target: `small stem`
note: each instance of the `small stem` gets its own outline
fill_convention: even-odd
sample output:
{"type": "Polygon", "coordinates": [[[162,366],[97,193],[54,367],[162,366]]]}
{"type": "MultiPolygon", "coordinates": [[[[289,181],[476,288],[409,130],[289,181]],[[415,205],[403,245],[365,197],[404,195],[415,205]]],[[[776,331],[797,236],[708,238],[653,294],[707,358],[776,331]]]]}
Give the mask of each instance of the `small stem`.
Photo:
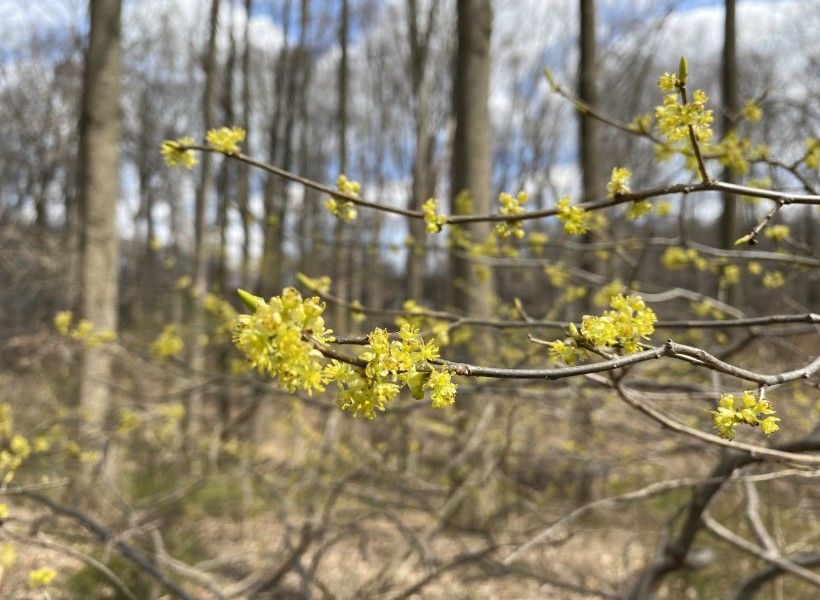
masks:
{"type": "Polygon", "coordinates": [[[755,245],[758,243],[757,236],[771,222],[775,216],[784,205],[789,202],[785,199],[780,199],[775,202],[775,205],[764,217],[750,232],[750,233],[738,239],[735,243],[736,245],[744,243],[748,243],[750,245],[755,245]]]}
{"type": "MultiPolygon", "coordinates": [[[[688,128],[689,138],[692,145],[695,156],[697,160],[699,170],[704,184],[710,184],[712,181],[708,173],[692,124],[688,128]]],[[[684,104],[688,103],[687,94],[685,84],[681,84],[679,88],[682,100],[684,104]]]]}

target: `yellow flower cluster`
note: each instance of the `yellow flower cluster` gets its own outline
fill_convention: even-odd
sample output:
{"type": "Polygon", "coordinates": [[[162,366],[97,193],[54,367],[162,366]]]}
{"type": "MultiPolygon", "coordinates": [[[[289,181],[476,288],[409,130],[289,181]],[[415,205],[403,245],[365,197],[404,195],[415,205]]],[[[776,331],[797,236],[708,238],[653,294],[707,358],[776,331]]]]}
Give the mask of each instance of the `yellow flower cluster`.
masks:
{"type": "Polygon", "coordinates": [[[741,271],[739,266],[735,265],[725,265],[723,268],[720,281],[724,286],[733,286],[740,282],[741,271]]]}
{"type": "Polygon", "coordinates": [[[764,235],[768,238],[776,242],[785,240],[789,237],[790,233],[790,229],[788,225],[782,224],[774,225],[768,228],[764,231],[764,235]]]}
{"type": "Polygon", "coordinates": [[[403,305],[403,310],[408,314],[395,318],[395,324],[400,328],[408,324],[416,328],[429,330],[433,335],[440,346],[445,346],[449,344],[449,323],[424,314],[425,308],[419,305],[413,299],[407,299],[403,305]]]}
{"type": "Polygon", "coordinates": [[[647,133],[651,130],[653,116],[650,114],[642,114],[635,117],[632,122],[627,125],[630,130],[642,133],[647,133]]]}
{"type": "Polygon", "coordinates": [[[600,288],[593,296],[593,303],[597,306],[607,306],[613,297],[623,292],[624,286],[621,280],[616,278],[608,284],[600,288]]]}
{"type": "Polygon", "coordinates": [[[178,333],[176,325],[172,324],[168,324],[163,329],[159,336],[155,339],[151,345],[151,352],[158,358],[162,360],[177,356],[181,353],[184,348],[184,343],[182,338],[178,333]]]}
{"type": "Polygon", "coordinates": [[[611,310],[607,311],[601,316],[585,315],[582,320],[581,336],[592,345],[596,347],[620,348],[627,354],[637,352],[640,348],[639,344],[641,339],[648,339],[654,331],[654,325],[656,318],[654,311],[646,306],[642,298],[636,295],[625,296],[620,293],[611,298],[610,302],[611,310]]]}
{"type": "Polygon", "coordinates": [[[715,427],[723,438],[732,438],[736,427],[741,424],[746,424],[753,427],[758,427],[767,436],[780,429],[778,423],[780,419],[774,415],[775,411],[772,406],[767,400],[760,398],[752,391],[743,391],[742,406],[736,408],[736,398],[731,394],[725,394],[721,395],[718,408],[711,413],[715,427]]]}
{"type": "Polygon", "coordinates": [[[28,575],[28,585],[30,589],[41,589],[50,585],[57,576],[57,571],[50,567],[44,567],[30,571],[28,575]]]}
{"type": "Polygon", "coordinates": [[[539,254],[543,252],[545,246],[549,240],[549,237],[545,233],[538,231],[532,231],[528,237],[528,244],[531,252],[535,254],[539,254]]]}
{"type": "Polygon", "coordinates": [[[748,99],[742,111],[742,116],[751,123],[757,123],[763,118],[763,109],[752,99],[748,99]]]}
{"type": "Polygon", "coordinates": [[[368,335],[368,343],[358,357],[364,366],[357,366],[335,359],[328,362],[318,348],[334,341],[331,330],[326,329],[322,315],[326,306],[316,297],[305,299],[294,288],[286,288],[281,295],[266,301],[240,289],[240,296],[253,313],[239,316],[233,335],[234,343],[256,369],[278,379],[291,392],[301,388],[307,392],[322,391],[329,382],[338,386],[337,404],[341,410],[352,413],[354,417],[374,418],[377,411],[383,411],[406,385],[415,398],[423,398],[425,390],[429,391],[433,407],[440,408],[454,403],[456,389],[446,368],[432,366],[439,355],[437,343],[423,341],[418,329],[408,322],[402,324],[396,340],[386,330],[377,328],[368,335]]]}
{"type": "Polygon", "coordinates": [[[704,146],[704,151],[708,156],[717,157],[722,165],[729,167],[733,172],[739,175],[745,175],[749,169],[749,162],[767,158],[770,151],[769,147],[764,144],[753,146],[749,138],[740,138],[733,129],[717,144],[704,146]]]}
{"type": "Polygon", "coordinates": [[[558,211],[558,218],[564,225],[564,231],[569,235],[581,235],[587,233],[592,227],[592,216],[585,210],[581,207],[571,205],[570,197],[563,197],[558,200],[556,207],[558,211]]]}
{"type": "Polygon", "coordinates": [[[34,437],[31,442],[24,436],[14,432],[14,421],[11,406],[7,403],[0,403],[0,451],[0,484],[5,485],[9,483],[14,479],[15,473],[24,461],[33,453],[41,453],[47,451],[50,447],[50,443],[43,433],[34,437]]]}
{"type": "Polygon", "coordinates": [[[772,289],[776,289],[782,287],[785,283],[785,279],[782,272],[778,271],[770,271],[765,274],[763,278],[763,285],[767,288],[772,289]]]}
{"type": "Polygon", "coordinates": [[[437,201],[433,197],[423,203],[422,210],[426,227],[426,231],[429,233],[439,233],[447,220],[446,216],[437,212],[437,201]]]}
{"type": "Polygon", "coordinates": [[[542,269],[549,279],[550,283],[553,287],[560,288],[564,286],[567,282],[569,280],[570,274],[561,262],[547,265],[542,269]]]}
{"type": "Polygon", "coordinates": [[[246,131],[240,127],[221,127],[221,128],[209,130],[206,135],[206,140],[210,148],[222,153],[230,155],[235,155],[240,153],[239,143],[245,140],[246,136],[246,131]]]}
{"type": "MultiPolygon", "coordinates": [[[[357,212],[354,203],[348,200],[338,199],[331,197],[326,200],[325,206],[327,210],[345,222],[349,222],[355,220],[357,216],[357,212]]],[[[351,196],[358,197],[361,187],[359,182],[348,180],[344,174],[340,174],[337,178],[337,188],[342,192],[351,196]]]]}
{"type": "Polygon", "coordinates": [[[573,340],[568,341],[562,340],[556,340],[549,343],[548,355],[551,361],[556,362],[560,362],[568,365],[572,365],[579,360],[587,357],[589,352],[578,347],[573,340]]]}
{"type": "Polygon", "coordinates": [[[607,193],[607,197],[611,199],[624,194],[629,193],[630,189],[629,183],[632,175],[631,171],[625,167],[613,167],[610,179],[606,187],[607,193]]]}
{"type": "Polygon", "coordinates": [[[324,371],[328,379],[336,382],[338,389],[337,404],[342,411],[349,412],[355,417],[374,418],[377,410],[384,411],[387,404],[399,394],[403,385],[407,386],[415,398],[419,399],[424,396],[424,390],[429,390],[433,408],[440,408],[450,405],[455,401],[456,388],[451,379],[451,374],[444,368],[436,369],[431,367],[430,362],[438,358],[438,346],[433,342],[423,342],[417,328],[405,322],[399,331],[399,339],[391,340],[387,331],[377,328],[368,335],[368,343],[358,358],[367,363],[363,370],[333,359],[324,371]],[[419,367],[426,367],[420,372],[419,367]]]}
{"type": "Polygon", "coordinates": [[[442,408],[452,405],[455,401],[457,389],[451,378],[451,373],[444,369],[432,370],[427,381],[423,386],[431,391],[431,403],[433,408],[442,408]]]}
{"type": "Polygon", "coordinates": [[[685,268],[688,264],[692,264],[699,270],[704,270],[707,266],[707,260],[700,256],[696,250],[691,248],[687,249],[680,247],[668,247],[661,259],[663,266],[669,269],[674,270],[685,268]]]}
{"type": "Polygon", "coordinates": [[[659,78],[657,83],[659,88],[664,92],[672,92],[676,91],[681,84],[680,78],[675,74],[664,72],[659,78]]]}
{"type": "Polygon", "coordinates": [[[687,139],[690,125],[698,141],[704,142],[710,140],[713,134],[711,127],[713,116],[712,110],[704,108],[709,97],[701,90],[696,90],[693,95],[693,101],[683,104],[679,99],[677,94],[673,93],[665,95],[663,105],[656,107],[655,114],[659,129],[666,137],[670,143],[687,139]]]}
{"type": "Polygon", "coordinates": [[[53,321],[56,329],[62,334],[82,342],[89,347],[95,347],[101,344],[115,341],[117,337],[115,332],[109,329],[101,330],[95,330],[93,323],[86,319],[80,319],[72,329],[73,317],[71,311],[60,311],[55,316],[53,321]]]}
{"type": "Polygon", "coordinates": [[[188,147],[194,145],[195,141],[192,137],[187,136],[176,140],[164,140],[161,145],[160,151],[165,163],[169,167],[174,167],[183,166],[186,168],[191,169],[198,163],[194,151],[188,147]]]}
{"type": "Polygon", "coordinates": [[[587,315],[583,317],[580,330],[572,323],[569,328],[570,338],[566,340],[558,340],[550,343],[548,353],[551,360],[573,365],[577,360],[588,356],[588,348],[618,349],[626,354],[634,353],[640,350],[640,340],[649,338],[654,331],[654,324],[657,318],[654,311],[646,306],[643,300],[637,295],[625,296],[619,293],[610,298],[610,310],[606,311],[600,316],[587,315]]]}
{"type": "MultiPolygon", "coordinates": [[[[521,191],[514,197],[507,193],[503,192],[499,195],[500,213],[505,216],[522,214],[526,210],[521,206],[526,203],[528,199],[528,195],[526,191],[521,191]]],[[[525,236],[525,232],[520,221],[499,222],[495,227],[496,231],[502,239],[507,239],[512,235],[517,239],[521,239],[525,236]]]]}
{"type": "Polygon", "coordinates": [[[326,306],[316,297],[304,299],[295,288],[286,288],[280,296],[273,297],[267,302],[243,290],[239,291],[240,296],[253,313],[239,315],[233,333],[233,342],[257,370],[279,380],[291,393],[300,388],[311,394],[315,391],[323,391],[325,382],[322,372],[324,363],[322,354],[314,347],[314,342],[324,345],[333,341],[332,331],[326,328],[322,315],[326,306]]]}
{"type": "Polygon", "coordinates": [[[808,138],[805,143],[806,148],[807,150],[805,158],[805,163],[807,167],[820,170],[820,139],[816,138],[808,138]]]}
{"type": "Polygon", "coordinates": [[[31,453],[31,447],[27,439],[23,436],[19,434],[14,434],[6,441],[5,448],[0,451],[0,480],[4,484],[10,483],[14,477],[16,471],[25,459],[29,457],[31,453]]]}
{"type": "Polygon", "coordinates": [[[652,204],[648,201],[644,200],[645,201],[638,201],[632,202],[626,212],[626,217],[631,220],[636,220],[651,212],[652,208],[652,204]]]}
{"type": "Polygon", "coordinates": [[[120,411],[120,415],[116,433],[121,436],[125,436],[135,430],[142,425],[143,421],[142,417],[137,413],[127,408],[125,408],[120,411]]]}
{"type": "Polygon", "coordinates": [[[315,278],[312,278],[302,273],[296,273],[297,280],[309,290],[323,294],[329,293],[331,288],[332,282],[331,278],[327,276],[323,276],[315,278]]]}

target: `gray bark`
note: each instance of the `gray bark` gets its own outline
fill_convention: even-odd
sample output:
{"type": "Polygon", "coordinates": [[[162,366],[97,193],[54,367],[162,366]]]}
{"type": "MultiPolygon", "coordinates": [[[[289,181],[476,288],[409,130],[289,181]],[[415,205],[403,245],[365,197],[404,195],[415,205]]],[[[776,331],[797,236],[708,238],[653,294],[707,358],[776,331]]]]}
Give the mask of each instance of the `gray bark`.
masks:
{"type": "MultiPolygon", "coordinates": [[[[455,126],[452,154],[451,197],[454,202],[461,192],[470,193],[473,211],[480,213],[489,212],[491,207],[491,127],[488,103],[491,56],[491,33],[492,13],[490,0],[459,0],[457,4],[457,43],[455,80],[453,102],[455,126]]],[[[452,279],[454,305],[472,316],[487,316],[492,312],[493,284],[491,277],[482,279],[476,264],[454,255],[452,279]]],[[[490,226],[484,222],[467,228],[471,238],[476,241],[483,241],[490,232],[490,226]]]]}
{"type": "MultiPolygon", "coordinates": [[[[200,299],[207,292],[208,280],[208,252],[209,228],[205,220],[206,204],[214,186],[212,169],[211,154],[203,151],[200,158],[201,166],[199,186],[196,190],[194,224],[195,232],[193,281],[195,297],[192,307],[192,334],[189,340],[191,368],[196,372],[202,372],[205,364],[205,353],[198,340],[199,334],[204,332],[205,318],[200,299]]],[[[216,100],[216,40],[220,4],[219,0],[212,0],[209,17],[209,35],[203,65],[205,77],[205,87],[203,95],[203,127],[205,131],[214,127],[214,111],[216,100]]],[[[186,431],[188,440],[195,440],[200,428],[202,417],[202,392],[199,386],[194,387],[188,399],[186,431]]]]}
{"type": "MultiPolygon", "coordinates": [[[[90,3],[90,28],[88,49],[86,54],[80,124],[79,169],[79,189],[81,225],[81,283],[80,288],[82,316],[92,322],[96,331],[117,330],[118,280],[118,239],[116,227],[116,208],[120,190],[119,182],[121,125],[120,95],[121,83],[121,0],[95,0],[90,3]]],[[[79,393],[84,422],[91,433],[98,434],[110,409],[111,355],[108,348],[104,345],[83,348],[79,393]]]]}

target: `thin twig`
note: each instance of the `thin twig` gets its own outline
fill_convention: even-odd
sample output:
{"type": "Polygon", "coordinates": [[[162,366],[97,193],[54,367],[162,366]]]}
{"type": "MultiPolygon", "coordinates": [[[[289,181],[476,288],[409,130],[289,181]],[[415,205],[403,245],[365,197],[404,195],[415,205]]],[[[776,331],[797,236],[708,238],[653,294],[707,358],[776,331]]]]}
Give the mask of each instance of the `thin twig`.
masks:
{"type": "Polygon", "coordinates": [[[707,511],[703,511],[701,519],[705,527],[717,537],[743,550],[809,582],[820,588],[820,575],[819,575],[784,558],[778,554],[773,554],[747,541],[730,530],[711,517],[707,511]]]}

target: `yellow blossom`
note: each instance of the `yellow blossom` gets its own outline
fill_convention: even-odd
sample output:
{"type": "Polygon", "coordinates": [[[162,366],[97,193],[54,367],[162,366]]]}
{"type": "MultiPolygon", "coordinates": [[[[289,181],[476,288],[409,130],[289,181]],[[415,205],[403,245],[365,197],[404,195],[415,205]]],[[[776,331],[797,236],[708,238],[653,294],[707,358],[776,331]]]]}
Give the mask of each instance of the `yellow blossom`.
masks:
{"type": "Polygon", "coordinates": [[[788,238],[790,233],[790,229],[788,225],[780,224],[771,226],[764,231],[764,235],[768,238],[776,242],[784,240],[788,238]]]}
{"type": "Polygon", "coordinates": [[[159,148],[165,162],[166,166],[171,167],[183,166],[188,169],[192,169],[198,162],[196,158],[194,150],[187,147],[194,145],[194,138],[186,136],[177,140],[164,140],[159,148]]]}
{"type": "Polygon", "coordinates": [[[72,315],[71,311],[60,311],[55,315],[54,320],[54,324],[56,329],[62,334],[67,335],[69,331],[71,325],[72,319],[72,315]]]}
{"type": "Polygon", "coordinates": [[[30,571],[28,575],[28,584],[30,589],[40,589],[49,586],[57,576],[57,571],[50,567],[44,567],[30,571]]]}
{"type": "Polygon", "coordinates": [[[629,193],[630,189],[629,183],[632,175],[630,170],[625,167],[614,167],[612,170],[610,179],[606,187],[608,198],[614,198],[617,196],[629,193]]]}
{"type": "MultiPolygon", "coordinates": [[[[505,216],[521,214],[525,211],[522,205],[527,202],[528,195],[525,191],[521,191],[514,197],[508,193],[502,192],[499,196],[499,202],[501,206],[500,213],[505,216]]],[[[525,232],[520,221],[509,221],[496,224],[495,229],[502,239],[508,239],[511,235],[519,239],[523,239],[525,232]]]]}
{"type": "Polygon", "coordinates": [[[763,116],[763,112],[760,106],[752,99],[748,99],[746,102],[742,112],[743,117],[750,122],[755,123],[759,122],[763,116]]]}
{"type": "Polygon", "coordinates": [[[781,271],[770,271],[765,274],[763,280],[763,285],[767,288],[772,289],[776,289],[782,287],[785,283],[785,279],[781,271]]]}
{"type": "Polygon", "coordinates": [[[426,227],[426,231],[429,233],[435,233],[440,232],[443,225],[448,221],[446,216],[437,212],[437,202],[435,198],[430,198],[422,204],[422,210],[426,227]]]}
{"type": "MultiPolygon", "coordinates": [[[[357,214],[354,203],[343,198],[330,197],[326,201],[325,205],[326,209],[337,217],[346,222],[356,220],[357,214]]],[[[358,182],[349,180],[344,174],[340,174],[337,178],[337,187],[343,193],[354,197],[358,197],[361,187],[358,182]]]]}
{"type": "Polygon", "coordinates": [[[184,341],[178,333],[177,328],[174,324],[168,324],[163,329],[160,335],[155,339],[151,345],[151,350],[154,355],[161,359],[167,359],[179,355],[184,348],[184,341]]]}
{"type": "Polygon", "coordinates": [[[592,227],[592,216],[581,207],[571,205],[570,197],[561,197],[556,204],[558,218],[564,225],[564,231],[569,235],[581,235],[588,232],[592,227]]]}
{"type": "Polygon", "coordinates": [[[219,152],[230,155],[240,154],[239,143],[245,140],[246,136],[246,131],[240,127],[220,127],[222,128],[209,130],[206,135],[206,141],[211,148],[219,152]]]}
{"type": "Polygon", "coordinates": [[[655,114],[659,128],[670,143],[687,139],[689,134],[689,127],[692,127],[697,140],[703,142],[708,141],[713,135],[711,125],[713,118],[712,110],[704,108],[709,97],[701,90],[695,90],[692,101],[687,103],[682,103],[679,99],[677,94],[667,94],[664,99],[663,105],[656,108],[655,114]]]}

